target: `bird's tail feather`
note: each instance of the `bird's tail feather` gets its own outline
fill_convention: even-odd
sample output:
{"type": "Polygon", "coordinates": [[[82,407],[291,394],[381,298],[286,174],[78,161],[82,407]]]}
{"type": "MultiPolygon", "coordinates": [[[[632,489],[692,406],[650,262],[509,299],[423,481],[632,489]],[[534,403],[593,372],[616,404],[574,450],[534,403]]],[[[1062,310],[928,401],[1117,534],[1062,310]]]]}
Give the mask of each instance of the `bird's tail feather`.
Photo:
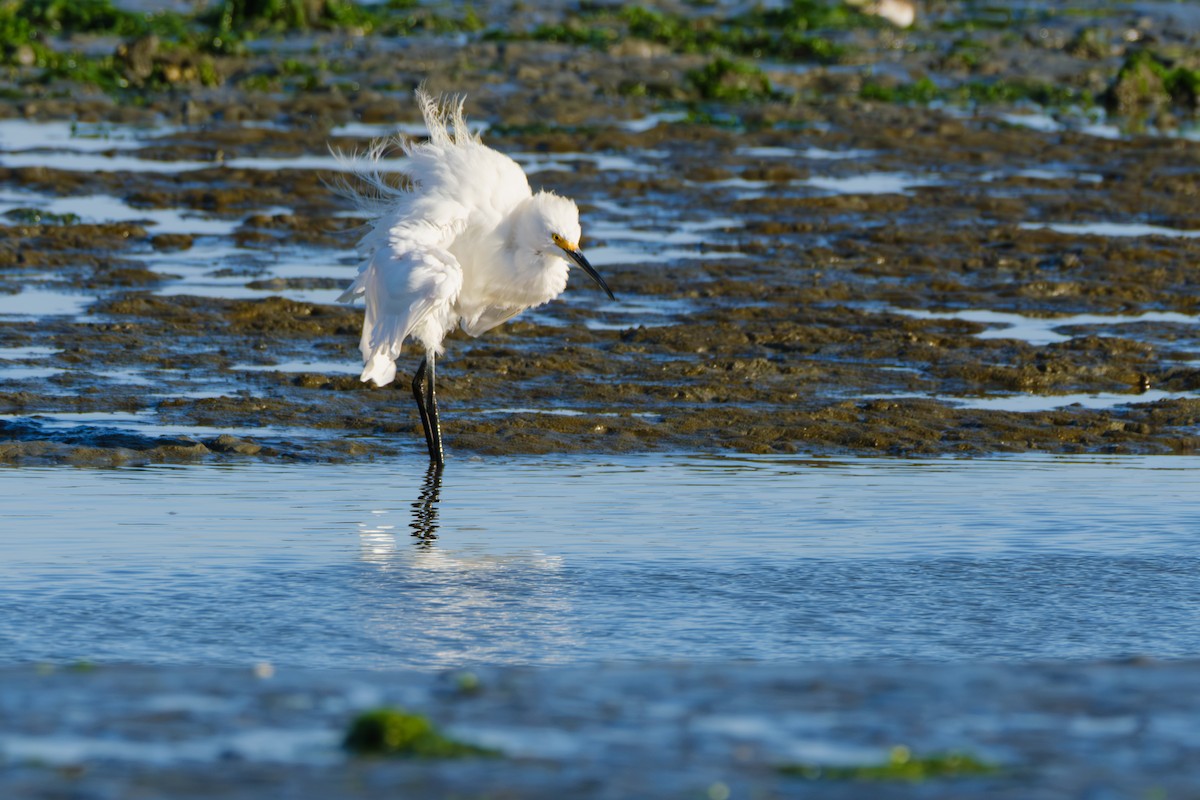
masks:
{"type": "Polygon", "coordinates": [[[369,350],[364,354],[364,358],[382,353],[393,360],[400,355],[403,341],[411,331],[411,326],[406,319],[394,314],[386,314],[370,322],[369,350]]]}
{"type": "Polygon", "coordinates": [[[408,153],[409,144],[401,134],[374,140],[364,154],[354,150],[348,153],[330,147],[331,153],[343,168],[343,173],[327,181],[327,185],[337,194],[349,200],[358,211],[373,219],[381,216],[394,207],[396,201],[410,191],[412,183],[405,177],[390,177],[380,166],[388,154],[397,150],[408,153]]]}
{"type": "Polygon", "coordinates": [[[373,382],[378,388],[391,383],[395,378],[397,370],[395,361],[385,353],[379,352],[372,355],[365,365],[360,378],[361,382],[373,382]]]}
{"type": "MultiPolygon", "coordinates": [[[[380,167],[388,154],[398,151],[409,157],[424,144],[409,139],[400,133],[372,141],[365,153],[354,151],[347,153],[331,147],[331,153],[344,169],[344,174],[327,182],[335,192],[351,201],[357,209],[372,218],[377,218],[393,208],[398,198],[402,197],[410,191],[412,184],[410,180],[389,175],[380,167]]],[[[414,92],[429,133],[429,143],[441,147],[462,146],[479,140],[479,136],[471,132],[464,116],[465,95],[435,96],[428,93],[422,86],[414,92]]]]}
{"type": "Polygon", "coordinates": [[[365,294],[365,284],[366,272],[364,269],[336,300],[336,302],[343,303],[350,303],[365,294]]]}

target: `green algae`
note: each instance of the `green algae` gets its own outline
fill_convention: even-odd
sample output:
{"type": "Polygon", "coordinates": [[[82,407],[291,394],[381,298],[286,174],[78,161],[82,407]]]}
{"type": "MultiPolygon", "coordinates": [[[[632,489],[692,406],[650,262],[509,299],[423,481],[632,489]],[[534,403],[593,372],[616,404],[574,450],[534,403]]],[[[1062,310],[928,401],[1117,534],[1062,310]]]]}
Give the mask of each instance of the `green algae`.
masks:
{"type": "Polygon", "coordinates": [[[723,57],[718,57],[701,68],[687,72],[687,79],[701,97],[706,100],[729,101],[750,101],[771,99],[776,95],[766,74],[758,68],[746,63],[734,61],[723,57]]]}
{"type": "Polygon", "coordinates": [[[1147,49],[1137,49],[1127,56],[1105,94],[1105,102],[1109,109],[1120,114],[1135,116],[1144,111],[1169,107],[1182,108],[1194,113],[1200,109],[1200,70],[1167,59],[1147,49]]]}
{"type": "Polygon", "coordinates": [[[248,32],[308,30],[318,28],[328,29],[352,26],[370,26],[375,22],[376,16],[355,3],[343,0],[229,0],[225,1],[200,18],[221,35],[242,35],[248,32]]]}
{"type": "MultiPolygon", "coordinates": [[[[580,13],[561,22],[540,24],[526,38],[604,49],[627,39],[647,41],[664,46],[674,53],[731,56],[831,63],[848,55],[850,48],[813,32],[819,30],[840,30],[877,24],[873,19],[849,7],[797,0],[786,8],[770,10],[756,9],[733,16],[689,16],[637,6],[631,6],[580,13]]],[[[523,38],[515,32],[492,31],[486,39],[523,38]]]]}
{"type": "Polygon", "coordinates": [[[495,757],[501,755],[498,751],[453,740],[439,732],[428,718],[396,708],[381,708],[362,713],[354,719],[343,741],[343,748],[357,755],[426,759],[447,759],[471,757],[495,757]]]}
{"type": "Polygon", "coordinates": [[[872,81],[865,82],[860,90],[859,97],[865,100],[872,100],[893,103],[920,104],[925,105],[945,98],[945,91],[928,78],[922,78],[917,81],[893,85],[887,85],[872,81]]]}
{"type": "MultiPolygon", "coordinates": [[[[580,19],[570,19],[561,23],[538,25],[530,35],[533,40],[568,44],[576,46],[586,46],[601,49],[617,43],[622,37],[620,31],[614,28],[594,25],[580,19]]],[[[511,38],[497,31],[486,38],[495,39],[511,38]]]]}
{"type": "MultiPolygon", "coordinates": [[[[24,71],[21,81],[26,84],[67,80],[111,94],[128,95],[168,89],[181,84],[217,86],[224,80],[211,55],[245,55],[247,42],[264,35],[314,31],[380,32],[385,35],[401,36],[419,32],[440,33],[481,30],[484,24],[468,5],[454,17],[396,2],[370,8],[347,0],[230,0],[190,15],[169,11],[135,13],[115,7],[110,0],[24,0],[0,4],[0,64],[24,71]],[[48,37],[65,37],[80,34],[116,36],[124,40],[113,53],[96,55],[49,44],[48,37]]],[[[298,88],[308,91],[319,88],[320,82],[309,75],[298,88]]],[[[251,88],[274,89],[274,84],[264,83],[251,88]]]]}
{"type": "MultiPolygon", "coordinates": [[[[158,42],[164,39],[164,48],[188,47],[189,21],[184,16],[167,11],[139,14],[116,8],[107,0],[88,0],[79,3],[62,0],[25,0],[0,6],[0,63],[13,67],[38,69],[39,74],[25,76],[25,82],[69,81],[112,93],[130,88],[131,82],[122,62],[122,49],[139,40],[158,42]],[[124,36],[128,41],[114,53],[97,55],[50,46],[48,37],[79,34],[124,36]]],[[[159,80],[149,88],[165,88],[172,82],[159,80]]],[[[208,81],[200,81],[205,85],[213,85],[208,81]]]]}
{"type": "Polygon", "coordinates": [[[905,104],[926,105],[937,102],[957,104],[1013,104],[1027,101],[1050,109],[1071,107],[1088,108],[1095,106],[1095,98],[1089,91],[1046,81],[1015,79],[1002,79],[987,81],[969,81],[957,86],[943,87],[928,78],[921,78],[915,81],[890,85],[873,81],[865,82],[859,92],[860,99],[905,104]]]}
{"type": "Polygon", "coordinates": [[[483,685],[481,680],[477,674],[468,670],[457,672],[453,677],[455,690],[461,695],[468,696],[480,694],[483,690],[483,685]]]}
{"type": "Polygon", "coordinates": [[[72,213],[59,214],[39,209],[26,207],[20,207],[5,212],[4,217],[15,223],[23,225],[54,225],[58,226],[79,224],[80,220],[78,216],[72,213]]]}
{"type": "Polygon", "coordinates": [[[952,752],[919,757],[914,756],[907,747],[897,746],[891,750],[888,761],[881,764],[840,765],[788,764],[777,768],[781,773],[810,780],[919,783],[929,780],[970,777],[990,776],[1000,773],[998,767],[965,753],[952,752]]]}
{"type": "Polygon", "coordinates": [[[26,0],[18,4],[7,6],[4,11],[15,19],[21,20],[42,31],[107,33],[125,36],[142,34],[146,29],[145,21],[137,15],[116,8],[107,0],[26,0]]]}

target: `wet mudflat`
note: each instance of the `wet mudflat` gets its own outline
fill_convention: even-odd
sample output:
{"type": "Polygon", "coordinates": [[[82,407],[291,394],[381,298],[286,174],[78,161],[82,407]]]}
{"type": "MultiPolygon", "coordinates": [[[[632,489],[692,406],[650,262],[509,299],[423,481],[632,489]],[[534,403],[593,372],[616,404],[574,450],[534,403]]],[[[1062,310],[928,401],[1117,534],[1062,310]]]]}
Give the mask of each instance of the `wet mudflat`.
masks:
{"type": "MultiPolygon", "coordinates": [[[[522,161],[535,184],[575,197],[582,206],[586,250],[619,292],[615,304],[583,284],[481,340],[455,336],[441,374],[451,453],[713,451],[837,454],[983,454],[999,452],[1194,453],[1200,421],[1196,274],[1200,229],[1193,193],[1200,143],[1187,135],[1185,107],[1145,105],[1142,135],[1126,115],[1101,123],[1083,98],[1119,90],[1123,67],[1150,40],[1185,50],[1195,35],[1172,7],[1133,7],[1087,14],[1012,9],[1005,37],[966,9],[949,9],[910,32],[867,21],[828,33],[841,54],[833,61],[749,60],[771,91],[750,91],[744,73],[635,27],[608,47],[550,41],[545,27],[499,26],[457,35],[364,36],[335,30],[264,36],[223,68],[219,87],[178,85],[186,104],[149,91],[136,109],[114,94],[52,91],[17,82],[30,96],[0,106],[0,276],[0,458],[10,462],[119,463],[206,458],[355,459],[420,450],[419,424],[404,380],[383,390],[362,386],[354,375],[361,311],[331,302],[355,271],[354,240],[361,220],[328,186],[339,168],[327,149],[361,150],[374,135],[418,135],[410,86],[469,92],[468,111],[493,145],[522,161]],[[1075,105],[1038,106],[1015,93],[1037,75],[1056,78],[1075,105]],[[928,104],[905,101],[928,73],[969,93],[928,104]],[[998,103],[978,98],[980,81],[1007,88],[998,103]]],[[[562,23],[574,30],[610,30],[613,20],[581,12],[562,23]]]]}

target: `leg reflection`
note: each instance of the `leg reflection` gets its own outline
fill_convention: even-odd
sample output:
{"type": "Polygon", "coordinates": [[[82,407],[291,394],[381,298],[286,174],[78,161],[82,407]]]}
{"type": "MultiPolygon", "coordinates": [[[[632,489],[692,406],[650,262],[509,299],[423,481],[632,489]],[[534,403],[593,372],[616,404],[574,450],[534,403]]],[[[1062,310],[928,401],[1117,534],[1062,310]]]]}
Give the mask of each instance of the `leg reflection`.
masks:
{"type": "Polygon", "coordinates": [[[409,524],[413,531],[412,535],[418,539],[418,544],[429,546],[437,537],[437,517],[443,467],[441,464],[431,461],[427,471],[419,497],[412,505],[413,511],[413,521],[409,524]]]}

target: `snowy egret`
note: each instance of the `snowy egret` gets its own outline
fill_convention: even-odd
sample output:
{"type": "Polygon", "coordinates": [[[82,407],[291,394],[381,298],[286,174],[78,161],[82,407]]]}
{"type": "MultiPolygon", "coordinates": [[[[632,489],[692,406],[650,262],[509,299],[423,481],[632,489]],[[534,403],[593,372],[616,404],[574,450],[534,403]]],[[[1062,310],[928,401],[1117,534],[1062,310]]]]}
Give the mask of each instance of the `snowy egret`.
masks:
{"type": "Polygon", "coordinates": [[[403,343],[409,338],[423,345],[425,355],[412,378],[412,390],[424,430],[431,463],[439,468],[444,462],[435,385],[435,360],[444,352],[443,339],[458,324],[468,335],[479,336],[524,310],[551,301],[565,290],[570,263],[577,265],[614,300],[612,291],[578,248],[581,231],[576,203],[547,191],[532,192],[526,174],[514,160],[485,145],[463,120],[463,98],[437,99],[419,88],[415,94],[429,132],[428,142],[412,143],[396,138],[376,141],[364,158],[350,157],[346,162],[360,184],[349,191],[373,221],[358,245],[362,260],[357,277],[338,301],[365,300],[365,318],[360,344],[364,365],[360,380],[382,386],[394,381],[403,343]],[[406,155],[411,188],[398,188],[384,179],[380,161],[394,142],[406,155]]]}

